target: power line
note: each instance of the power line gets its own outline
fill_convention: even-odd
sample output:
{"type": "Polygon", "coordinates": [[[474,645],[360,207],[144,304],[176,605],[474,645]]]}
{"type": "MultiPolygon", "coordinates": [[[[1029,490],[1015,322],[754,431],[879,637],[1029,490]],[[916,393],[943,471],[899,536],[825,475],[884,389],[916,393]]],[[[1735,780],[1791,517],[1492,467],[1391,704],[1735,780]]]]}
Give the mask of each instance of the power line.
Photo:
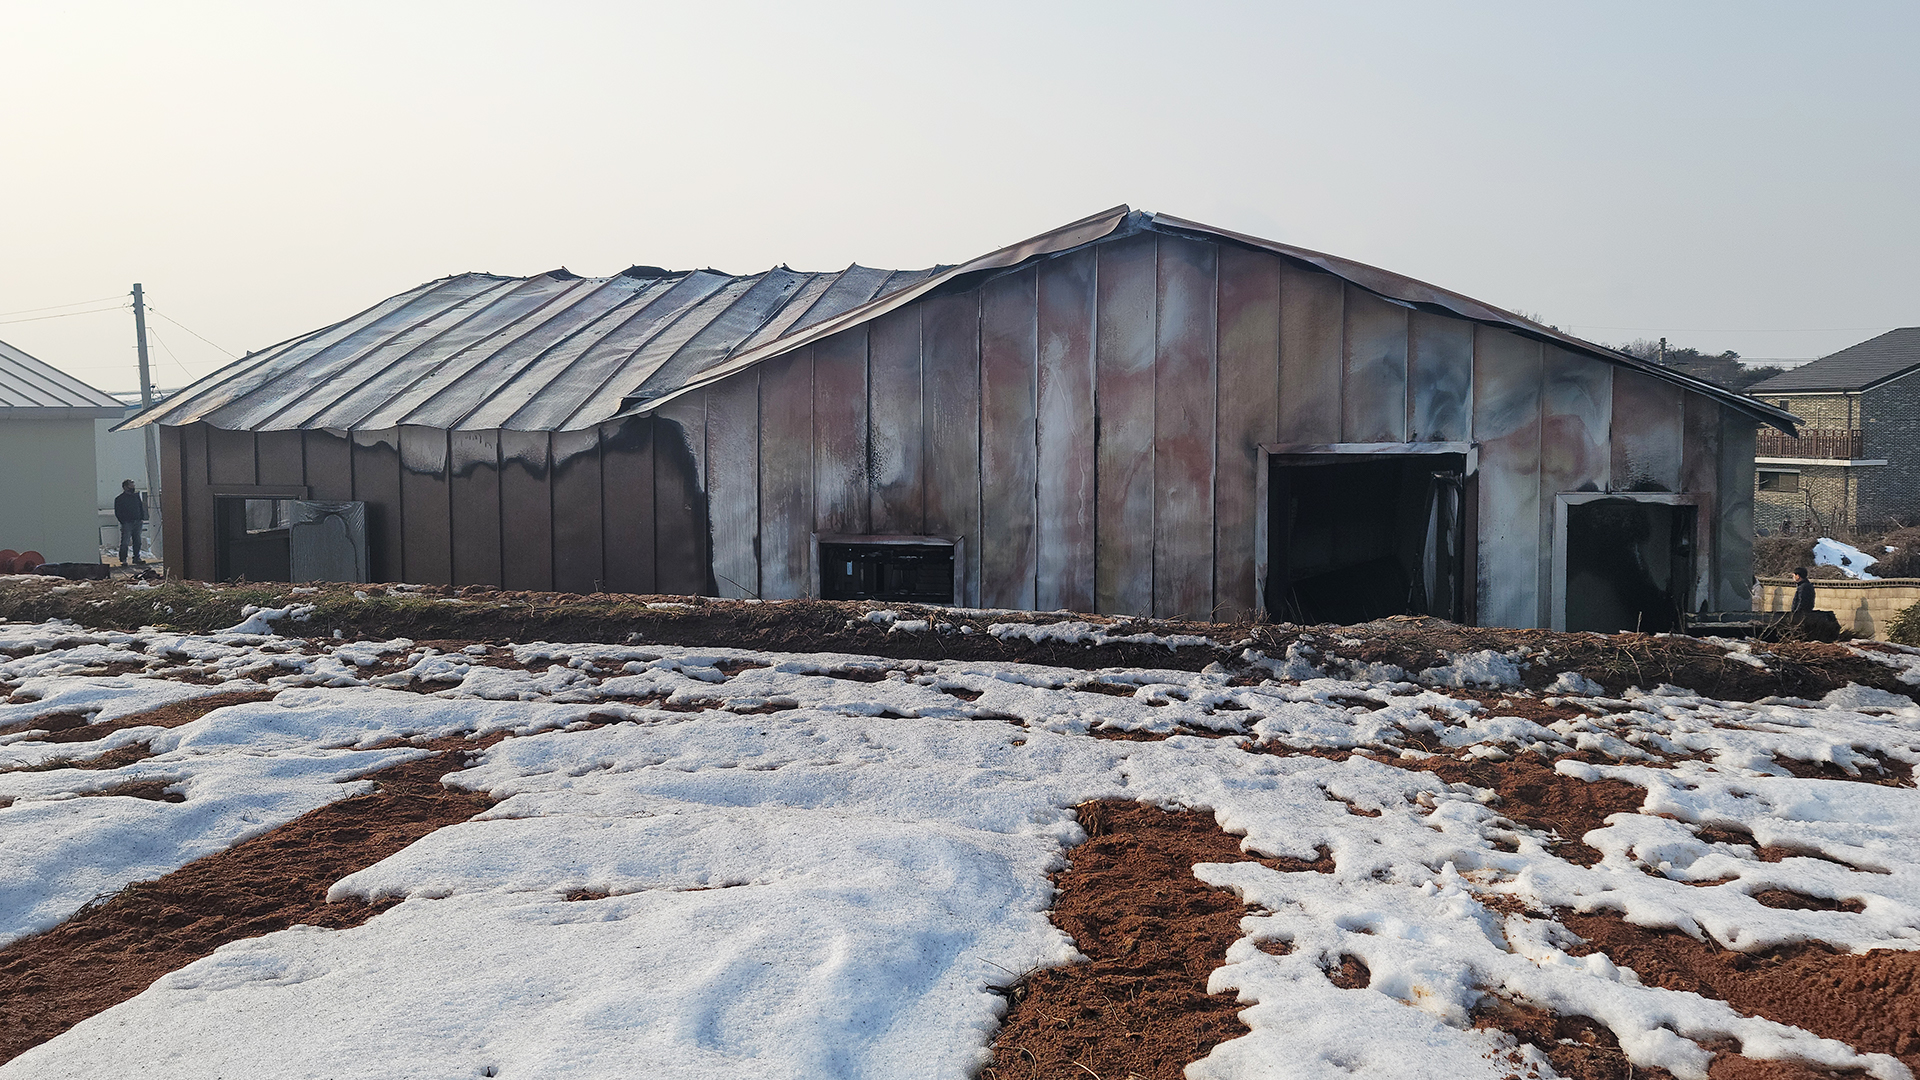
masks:
{"type": "Polygon", "coordinates": [[[190,370],[180,361],[155,328],[150,326],[148,332],[167,354],[169,358],[183,373],[190,383],[194,378],[190,370]]]}
{"type": "Polygon", "coordinates": [[[160,312],[149,303],[146,310],[171,323],[231,358],[238,359],[237,355],[200,334],[164,313],[160,312]]]}
{"type": "Polygon", "coordinates": [[[0,320],[0,325],[5,325],[91,314],[129,309],[130,304],[123,304],[114,307],[90,309],[83,311],[69,312],[58,314],[34,316],[28,318],[0,320]]]}
{"type": "Polygon", "coordinates": [[[4,318],[12,315],[27,314],[36,312],[57,310],[62,308],[77,307],[125,298],[123,294],[83,301],[5,312],[0,312],[0,318],[4,318]]]}

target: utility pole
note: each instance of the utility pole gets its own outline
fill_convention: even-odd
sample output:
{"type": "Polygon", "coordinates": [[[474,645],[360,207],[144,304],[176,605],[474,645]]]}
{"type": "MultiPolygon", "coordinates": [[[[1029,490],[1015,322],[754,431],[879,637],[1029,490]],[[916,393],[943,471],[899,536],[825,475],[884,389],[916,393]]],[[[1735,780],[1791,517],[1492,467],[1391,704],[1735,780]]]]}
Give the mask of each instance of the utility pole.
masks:
{"type": "MultiPolygon", "coordinates": [[[[1661,337],[1658,343],[1658,363],[1662,366],[1666,366],[1667,358],[1668,345],[1666,337],[1661,337]]],[[[138,309],[138,293],[136,288],[136,312],[138,309]]]]}
{"type": "MultiPolygon", "coordinates": [[[[132,293],[137,345],[142,410],[150,409],[153,403],[142,283],[134,283],[132,293]]],[[[143,427],[147,486],[150,499],[159,496],[157,434],[154,424],[143,427]]]]}

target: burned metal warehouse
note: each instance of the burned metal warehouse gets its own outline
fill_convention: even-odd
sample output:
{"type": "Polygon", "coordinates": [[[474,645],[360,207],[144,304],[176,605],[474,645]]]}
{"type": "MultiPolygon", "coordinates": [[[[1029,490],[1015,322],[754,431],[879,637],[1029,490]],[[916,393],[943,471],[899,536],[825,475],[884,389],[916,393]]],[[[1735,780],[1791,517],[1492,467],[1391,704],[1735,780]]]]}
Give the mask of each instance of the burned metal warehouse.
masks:
{"type": "Polygon", "coordinates": [[[460,275],[425,284],[330,326],[250,355],[129,422],[160,424],[168,569],[196,579],[348,579],[765,598],[873,598],[1191,618],[1351,622],[1421,612],[1489,626],[1666,630],[1680,612],[1748,606],[1756,429],[1793,430],[1789,413],[1432,286],[1355,262],[1122,206],[957,266],[905,271],[719,273],[636,267],[613,277],[460,275]]]}

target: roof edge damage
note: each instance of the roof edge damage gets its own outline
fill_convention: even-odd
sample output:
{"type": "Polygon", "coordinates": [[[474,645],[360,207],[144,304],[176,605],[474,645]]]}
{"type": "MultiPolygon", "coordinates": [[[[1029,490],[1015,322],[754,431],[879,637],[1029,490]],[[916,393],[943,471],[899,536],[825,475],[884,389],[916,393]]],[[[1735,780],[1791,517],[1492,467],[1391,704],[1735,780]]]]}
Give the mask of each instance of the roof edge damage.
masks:
{"type": "MultiPolygon", "coordinates": [[[[1130,209],[1124,203],[954,266],[923,271],[872,271],[855,265],[835,275],[810,275],[812,283],[797,286],[790,299],[797,305],[805,292],[807,307],[789,319],[779,307],[745,313],[711,312],[679,334],[662,334],[662,340],[697,352],[686,360],[656,359],[646,371],[657,372],[669,360],[691,377],[663,379],[658,393],[648,393],[647,380],[627,381],[625,396],[617,396],[617,358],[594,364],[602,389],[570,410],[562,426],[568,431],[649,412],[748,368],[880,317],[934,293],[958,291],[986,278],[1120,236],[1150,232],[1228,243],[1276,255],[1310,270],[1330,274],[1399,306],[1444,314],[1508,331],[1652,377],[1713,399],[1756,420],[1793,434],[1798,417],[1751,397],[1582,339],[1454,292],[1369,265],[1172,216],[1130,209]],[[729,325],[742,328],[734,344],[721,342],[729,325]],[[720,334],[700,334],[707,324],[722,329],[720,334]]],[[[287,341],[221,369],[120,425],[120,430],[155,423],[220,423],[220,412],[233,408],[236,428],[265,429],[257,415],[250,424],[239,398],[270,379],[291,375],[306,359],[291,354],[363,319],[359,331],[376,340],[299,373],[311,379],[325,379],[342,365],[423,331],[409,325],[382,337],[381,321],[410,302],[462,278],[493,275],[457,275],[418,286],[343,321],[287,341]]],[[[541,355],[583,356],[580,350],[607,358],[612,343],[589,337],[590,326],[559,330],[541,355]]],[[[434,361],[434,376],[447,368],[449,379],[482,375],[488,361],[457,350],[434,361]]],[[[638,265],[621,273],[640,282],[696,274],[638,265]]],[[[575,279],[564,269],[543,275],[562,282],[575,279]]],[[[393,373],[381,369],[370,380],[383,383],[393,373]]],[[[315,349],[315,357],[341,343],[330,342],[315,349]]],[[[289,427],[334,426],[294,421],[289,427]]]]}

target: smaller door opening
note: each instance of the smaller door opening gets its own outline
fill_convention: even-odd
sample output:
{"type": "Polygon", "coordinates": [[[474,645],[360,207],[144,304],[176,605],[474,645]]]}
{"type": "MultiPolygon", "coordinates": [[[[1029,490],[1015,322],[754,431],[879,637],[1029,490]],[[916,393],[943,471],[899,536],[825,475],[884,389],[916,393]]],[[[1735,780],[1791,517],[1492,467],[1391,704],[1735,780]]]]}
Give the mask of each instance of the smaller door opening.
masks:
{"type": "Polygon", "coordinates": [[[1272,618],[1296,622],[1355,624],[1399,614],[1430,614],[1460,622],[1464,617],[1464,513],[1467,479],[1464,453],[1279,455],[1270,460],[1267,607],[1272,618]]]}
{"type": "Polygon", "coordinates": [[[261,498],[234,496],[215,496],[216,553],[216,577],[223,581],[290,581],[289,529],[292,500],[284,498],[261,498]]]}
{"type": "Polygon", "coordinates": [[[1681,628],[1681,614],[1691,609],[1694,587],[1694,537],[1697,507],[1626,499],[1606,499],[1569,504],[1566,517],[1566,629],[1570,631],[1621,631],[1670,632],[1681,628]]]}
{"type": "Polygon", "coordinates": [[[875,600],[943,604],[955,603],[955,547],[945,544],[821,542],[820,546],[821,598],[832,600],[875,600]]]}

